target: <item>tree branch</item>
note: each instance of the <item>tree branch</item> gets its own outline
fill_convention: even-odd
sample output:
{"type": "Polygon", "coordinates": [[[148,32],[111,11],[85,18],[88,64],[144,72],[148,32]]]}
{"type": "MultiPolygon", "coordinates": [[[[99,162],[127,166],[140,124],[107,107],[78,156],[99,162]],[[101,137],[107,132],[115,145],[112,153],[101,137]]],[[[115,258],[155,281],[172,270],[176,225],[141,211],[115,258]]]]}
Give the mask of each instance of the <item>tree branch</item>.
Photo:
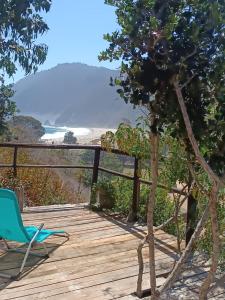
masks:
{"type": "Polygon", "coordinates": [[[189,78],[182,86],[181,84],[180,88],[181,90],[188,85],[189,85],[189,84],[193,79],[196,75],[197,77],[197,74],[194,74],[190,77],[189,78]]]}
{"type": "Polygon", "coordinates": [[[223,183],[220,179],[214,172],[202,156],[199,149],[198,144],[194,136],[189,117],[187,111],[186,107],[181,90],[181,88],[179,85],[178,81],[174,80],[173,84],[174,86],[178,101],[180,106],[184,121],[186,127],[189,140],[191,144],[197,160],[202,167],[209,176],[210,178],[213,182],[217,182],[218,184],[223,185],[223,183]]]}
{"type": "Polygon", "coordinates": [[[143,272],[144,268],[143,259],[142,250],[145,243],[147,242],[148,238],[148,234],[147,234],[144,239],[140,242],[137,249],[138,259],[139,268],[137,284],[137,288],[136,293],[139,298],[143,297],[142,296],[142,288],[143,272]]]}
{"type": "Polygon", "coordinates": [[[209,215],[209,209],[208,205],[207,205],[200,220],[199,221],[197,226],[188,244],[180,258],[170,275],[167,278],[165,282],[160,288],[159,290],[160,294],[164,292],[169,288],[170,288],[181,272],[183,268],[184,263],[186,262],[189,256],[190,255],[194,245],[198,239],[206,222],[207,222],[209,215]]]}
{"type": "Polygon", "coordinates": [[[197,53],[197,47],[195,47],[193,51],[191,53],[184,57],[182,61],[183,61],[183,62],[187,60],[193,56],[197,53]]]}
{"type": "Polygon", "coordinates": [[[196,175],[193,168],[192,164],[189,162],[188,163],[189,170],[192,176],[195,181],[196,185],[197,185],[198,189],[208,196],[209,196],[209,192],[200,184],[196,177],[196,175]]]}
{"type": "MultiPolygon", "coordinates": [[[[158,181],[158,167],[159,145],[159,135],[156,133],[151,132],[149,137],[150,139],[151,151],[150,155],[151,163],[151,173],[152,183],[148,202],[147,221],[148,234],[149,244],[149,259],[150,275],[151,297],[152,300],[156,300],[157,298],[156,287],[156,283],[155,260],[155,241],[154,237],[153,216],[155,201],[156,192],[158,181]]],[[[152,117],[151,124],[154,123],[155,119],[155,115],[153,113],[152,117]]]]}
{"type": "Polygon", "coordinates": [[[217,269],[218,268],[221,245],[219,234],[219,226],[217,208],[217,201],[219,190],[219,186],[216,182],[213,186],[210,197],[209,206],[211,220],[212,238],[213,242],[212,257],[212,263],[207,277],[204,281],[201,287],[200,291],[199,300],[205,300],[207,297],[208,292],[211,284],[214,280],[217,269]]]}
{"type": "MultiPolygon", "coordinates": [[[[174,220],[176,217],[177,210],[179,212],[180,209],[183,204],[190,195],[192,190],[191,188],[189,192],[186,196],[185,194],[185,196],[179,203],[178,207],[175,207],[174,213],[173,214],[170,218],[160,225],[156,227],[155,226],[155,231],[161,230],[162,229],[166,227],[170,222],[174,221],[174,220]]],[[[187,185],[186,185],[182,188],[181,192],[185,192],[184,191],[187,187],[187,185]]],[[[180,193],[178,201],[180,200],[181,196],[181,195],[180,193]]]]}

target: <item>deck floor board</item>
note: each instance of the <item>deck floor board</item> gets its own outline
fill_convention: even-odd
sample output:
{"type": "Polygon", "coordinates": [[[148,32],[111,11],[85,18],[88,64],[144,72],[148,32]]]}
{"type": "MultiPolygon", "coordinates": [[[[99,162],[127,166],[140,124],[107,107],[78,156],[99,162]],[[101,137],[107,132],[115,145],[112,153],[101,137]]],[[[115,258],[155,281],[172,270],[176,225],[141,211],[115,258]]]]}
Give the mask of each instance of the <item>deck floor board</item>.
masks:
{"type": "MultiPolygon", "coordinates": [[[[89,299],[108,300],[112,299],[131,300],[137,299],[133,294],[136,288],[138,268],[137,257],[137,246],[147,230],[145,226],[127,224],[116,217],[90,211],[83,205],[67,205],[63,206],[40,207],[27,209],[23,214],[24,225],[38,225],[44,221],[46,228],[63,229],[70,234],[70,239],[64,243],[64,238],[52,237],[48,239],[47,244],[51,254],[49,259],[42,261],[34,257],[30,257],[25,268],[26,275],[18,281],[9,282],[5,279],[0,278],[0,300],[30,300],[37,299],[64,300],[89,299]]],[[[161,285],[165,279],[162,275],[171,270],[174,260],[178,258],[176,251],[176,238],[162,231],[158,231],[156,235],[156,270],[158,275],[157,284],[161,285]]],[[[199,285],[204,277],[204,270],[199,270],[193,274],[185,272],[189,282],[185,282],[183,278],[175,284],[174,291],[171,295],[171,300],[188,299],[195,299],[199,285]],[[177,294],[176,290],[181,290],[177,294]]],[[[18,271],[23,255],[17,254],[0,252],[0,272],[7,272],[13,274],[18,271]]],[[[143,288],[148,288],[149,277],[148,256],[148,247],[144,246],[143,255],[145,262],[143,288]]],[[[211,299],[225,299],[224,283],[220,281],[220,285],[211,292],[211,299]]],[[[36,251],[41,250],[37,247],[36,251]]]]}

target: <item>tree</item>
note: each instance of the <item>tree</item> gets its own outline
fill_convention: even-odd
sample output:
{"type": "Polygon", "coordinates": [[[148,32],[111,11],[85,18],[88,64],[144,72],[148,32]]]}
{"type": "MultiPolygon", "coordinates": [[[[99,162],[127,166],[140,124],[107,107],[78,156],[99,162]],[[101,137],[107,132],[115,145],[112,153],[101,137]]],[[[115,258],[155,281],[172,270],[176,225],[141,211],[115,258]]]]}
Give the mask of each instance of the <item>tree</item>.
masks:
{"type": "MultiPolygon", "coordinates": [[[[16,111],[16,106],[14,102],[10,100],[14,93],[11,85],[5,85],[3,79],[0,85],[0,136],[7,131],[7,121],[16,111]]],[[[1,77],[0,79],[1,81],[1,77]]]]}
{"type": "Polygon", "coordinates": [[[142,105],[148,108],[150,113],[149,118],[150,129],[152,188],[148,205],[148,232],[152,299],[157,299],[154,259],[154,237],[152,219],[154,204],[154,197],[157,181],[157,164],[158,138],[163,131],[169,128],[171,135],[183,140],[190,157],[190,161],[195,171],[200,166],[207,173],[212,185],[209,203],[192,239],[172,274],[166,282],[163,288],[167,288],[179,273],[181,265],[185,260],[207,219],[208,209],[210,212],[212,228],[213,248],[212,265],[208,276],[201,289],[200,298],[205,299],[209,287],[214,277],[218,262],[220,245],[216,206],[218,192],[224,181],[225,165],[225,91],[224,87],[225,77],[225,28],[224,24],[225,8],[223,0],[211,1],[171,0],[167,1],[159,0],[106,0],[105,3],[116,7],[116,14],[121,30],[105,35],[105,39],[110,43],[109,48],[101,53],[100,59],[112,61],[122,59],[121,68],[121,76],[111,83],[121,86],[117,91],[125,101],[137,105],[142,105]]]}
{"type": "Polygon", "coordinates": [[[12,140],[15,139],[19,141],[20,142],[37,142],[45,133],[45,131],[40,121],[30,116],[26,116],[20,115],[19,116],[15,116],[8,122],[10,131],[11,131],[12,135],[12,140]]]}
{"type": "Polygon", "coordinates": [[[68,144],[76,144],[77,142],[77,138],[75,137],[73,132],[71,131],[69,131],[65,133],[63,143],[68,144]]]}
{"type": "MultiPolygon", "coordinates": [[[[51,0],[1,0],[0,5],[0,70],[10,77],[15,74],[18,66],[22,67],[26,74],[37,71],[37,67],[45,61],[47,53],[47,46],[44,44],[36,44],[35,41],[38,37],[40,35],[44,34],[48,29],[47,25],[40,14],[43,11],[48,12],[51,5],[51,0]]],[[[4,121],[15,113],[15,103],[9,99],[14,95],[10,85],[6,86],[4,83],[3,77],[1,77],[1,88],[0,103],[1,107],[0,118],[0,135],[6,127],[4,121]]]]}

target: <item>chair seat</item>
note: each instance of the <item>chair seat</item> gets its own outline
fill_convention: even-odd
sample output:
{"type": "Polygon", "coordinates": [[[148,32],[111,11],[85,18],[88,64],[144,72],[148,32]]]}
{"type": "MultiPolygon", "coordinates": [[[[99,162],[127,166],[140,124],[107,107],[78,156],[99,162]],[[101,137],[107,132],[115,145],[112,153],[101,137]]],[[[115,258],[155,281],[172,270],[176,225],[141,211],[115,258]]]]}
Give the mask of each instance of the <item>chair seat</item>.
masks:
{"type": "MultiPolygon", "coordinates": [[[[40,243],[44,241],[50,236],[56,234],[62,234],[66,232],[62,230],[56,231],[46,229],[42,229],[35,239],[36,242],[40,243]]],[[[24,227],[30,239],[32,239],[32,238],[36,232],[37,232],[38,228],[34,226],[26,226],[24,227]]]]}

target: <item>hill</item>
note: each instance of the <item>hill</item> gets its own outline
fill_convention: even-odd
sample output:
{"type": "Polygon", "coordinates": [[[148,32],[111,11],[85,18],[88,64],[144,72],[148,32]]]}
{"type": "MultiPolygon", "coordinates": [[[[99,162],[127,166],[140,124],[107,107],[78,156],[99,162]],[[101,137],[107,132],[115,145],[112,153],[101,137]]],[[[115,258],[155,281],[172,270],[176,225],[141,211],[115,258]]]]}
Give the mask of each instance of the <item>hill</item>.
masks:
{"type": "Polygon", "coordinates": [[[110,77],[114,77],[118,75],[118,71],[112,70],[106,68],[89,66],[81,63],[69,63],[67,64],[61,64],[49,70],[39,72],[33,75],[26,77],[15,84],[15,94],[14,98],[18,107],[22,114],[29,114],[40,119],[43,123],[47,120],[54,121],[56,125],[76,127],[107,127],[111,128],[116,126],[126,118],[132,122],[136,119],[137,113],[130,104],[125,104],[116,92],[116,88],[109,85],[110,77]]]}

